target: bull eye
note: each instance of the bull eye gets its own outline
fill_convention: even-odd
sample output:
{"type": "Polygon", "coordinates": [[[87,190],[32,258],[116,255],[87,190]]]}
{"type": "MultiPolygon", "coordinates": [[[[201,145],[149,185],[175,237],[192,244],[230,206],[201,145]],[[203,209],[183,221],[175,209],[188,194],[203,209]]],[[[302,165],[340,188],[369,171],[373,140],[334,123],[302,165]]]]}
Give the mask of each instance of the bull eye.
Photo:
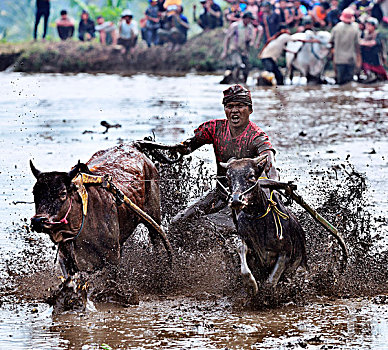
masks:
{"type": "Polygon", "coordinates": [[[252,182],[256,182],[256,178],[255,175],[250,175],[248,178],[249,181],[252,182]]]}
{"type": "Polygon", "coordinates": [[[68,191],[65,190],[61,191],[59,195],[60,199],[64,201],[64,199],[65,201],[67,196],[67,192],[68,191]]]}

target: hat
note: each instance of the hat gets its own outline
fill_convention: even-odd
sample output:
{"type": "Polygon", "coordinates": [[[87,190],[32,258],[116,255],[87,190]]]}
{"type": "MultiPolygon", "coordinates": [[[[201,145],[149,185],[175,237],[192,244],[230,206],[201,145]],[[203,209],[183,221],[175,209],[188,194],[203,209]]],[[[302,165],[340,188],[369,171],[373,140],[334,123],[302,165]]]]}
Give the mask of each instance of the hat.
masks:
{"type": "Polygon", "coordinates": [[[132,12],[128,9],[124,9],[121,15],[121,17],[123,17],[128,16],[133,17],[133,16],[132,12]]]}
{"type": "Polygon", "coordinates": [[[351,23],[355,21],[354,13],[353,9],[349,8],[345,8],[347,9],[344,9],[340,17],[340,19],[342,22],[350,24],[351,23]]]}
{"type": "Polygon", "coordinates": [[[238,84],[236,84],[223,91],[223,104],[226,105],[231,102],[240,102],[249,106],[252,107],[252,103],[251,94],[249,90],[238,84]]]}
{"type": "Polygon", "coordinates": [[[253,20],[254,19],[255,19],[252,14],[252,13],[248,11],[249,12],[244,13],[243,18],[242,16],[243,20],[245,18],[249,18],[253,20]]]}
{"type": "Polygon", "coordinates": [[[379,23],[377,19],[373,17],[371,17],[367,19],[366,22],[367,23],[371,24],[375,27],[377,27],[379,23]]]}
{"type": "Polygon", "coordinates": [[[206,3],[207,0],[200,0],[200,3],[206,3]]]}
{"type": "Polygon", "coordinates": [[[270,2],[267,1],[261,4],[263,5],[260,6],[265,7],[271,7],[272,6],[270,2]]]}

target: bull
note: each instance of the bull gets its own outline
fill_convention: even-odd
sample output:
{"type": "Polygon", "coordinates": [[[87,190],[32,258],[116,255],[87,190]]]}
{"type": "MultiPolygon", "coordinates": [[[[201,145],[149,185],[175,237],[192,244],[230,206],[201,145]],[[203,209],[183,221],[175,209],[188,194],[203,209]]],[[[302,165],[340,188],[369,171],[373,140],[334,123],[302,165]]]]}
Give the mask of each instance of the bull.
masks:
{"type": "Polygon", "coordinates": [[[166,236],[162,230],[157,230],[135,212],[144,212],[158,224],[161,224],[160,199],[157,168],[149,159],[133,145],[127,144],[96,152],[85,165],[78,163],[70,172],[41,172],[30,162],[32,172],[36,179],[33,192],[36,213],[31,219],[32,229],[38,232],[43,232],[49,234],[51,240],[58,245],[58,254],[60,266],[65,277],[73,275],[79,271],[91,272],[110,264],[117,265],[120,258],[121,248],[140,222],[144,222],[148,228],[152,243],[160,238],[171,256],[171,247],[166,236]],[[101,177],[108,174],[117,187],[115,193],[121,193],[129,199],[136,211],[120,202],[103,184],[80,184],[75,180],[80,172],[101,177]]]}
{"type": "Polygon", "coordinates": [[[256,294],[258,290],[256,279],[263,281],[266,286],[275,287],[285,272],[293,272],[300,266],[307,267],[307,262],[305,244],[305,235],[303,230],[296,218],[285,206],[273,191],[268,197],[267,190],[261,187],[259,180],[267,161],[267,155],[253,159],[233,159],[226,163],[220,164],[228,170],[226,174],[229,186],[229,205],[234,213],[234,218],[238,234],[242,241],[238,249],[241,261],[241,272],[244,278],[251,286],[256,294]]]}
{"type": "Polygon", "coordinates": [[[320,31],[315,34],[311,31],[307,31],[303,33],[296,33],[291,36],[296,40],[287,42],[286,49],[286,64],[290,79],[292,81],[295,70],[299,71],[303,77],[307,77],[307,82],[323,83],[322,74],[326,64],[327,58],[331,50],[330,37],[330,33],[325,31],[320,31]],[[316,39],[318,42],[311,43],[311,42],[304,43],[303,41],[309,39],[316,39]]]}

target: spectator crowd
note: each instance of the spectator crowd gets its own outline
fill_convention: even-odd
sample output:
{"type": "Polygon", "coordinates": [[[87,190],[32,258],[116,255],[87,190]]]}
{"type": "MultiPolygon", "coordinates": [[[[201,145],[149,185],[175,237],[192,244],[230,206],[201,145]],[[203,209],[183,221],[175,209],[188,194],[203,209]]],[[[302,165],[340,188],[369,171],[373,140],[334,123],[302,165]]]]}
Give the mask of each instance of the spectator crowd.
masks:
{"type": "MultiPolygon", "coordinates": [[[[199,0],[193,7],[193,21],[205,32],[224,26],[225,36],[221,58],[225,60],[230,67],[241,66],[245,80],[249,72],[249,53],[251,48],[261,49],[260,57],[266,69],[278,75],[278,82],[282,83],[277,64],[277,60],[284,50],[293,33],[314,32],[321,30],[331,31],[332,35],[333,54],[338,83],[343,83],[352,79],[354,67],[361,67],[366,72],[372,73],[382,80],[387,80],[387,75],[384,69],[386,50],[378,27],[388,28],[388,0],[316,0],[234,0],[217,0],[199,0]],[[268,44],[277,55],[268,55],[268,44]]],[[[167,44],[171,49],[177,49],[187,41],[187,35],[190,25],[184,13],[183,0],[149,0],[143,17],[136,21],[130,9],[123,10],[117,23],[105,20],[102,16],[97,17],[95,22],[86,11],[82,12],[78,27],[78,39],[82,41],[94,40],[97,36],[102,45],[120,45],[124,54],[132,53],[137,44],[139,35],[147,46],[167,44]]],[[[66,10],[62,10],[56,24],[59,37],[63,40],[71,38],[75,32],[75,21],[69,17],[66,10]]],[[[34,29],[34,38],[37,38],[37,27],[42,16],[44,20],[44,28],[43,39],[46,35],[49,12],[49,0],[37,0],[36,22],[34,29]]]]}

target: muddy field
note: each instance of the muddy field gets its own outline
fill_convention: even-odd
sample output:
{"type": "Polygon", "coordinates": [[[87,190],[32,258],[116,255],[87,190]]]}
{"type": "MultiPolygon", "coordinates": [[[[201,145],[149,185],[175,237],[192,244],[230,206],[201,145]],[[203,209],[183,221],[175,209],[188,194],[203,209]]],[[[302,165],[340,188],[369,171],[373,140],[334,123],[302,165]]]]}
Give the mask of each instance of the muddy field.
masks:
{"type": "MultiPolygon", "coordinates": [[[[29,218],[33,215],[32,190],[34,179],[28,167],[29,158],[42,171],[67,171],[79,160],[86,162],[95,151],[154,134],[158,142],[175,143],[189,137],[200,123],[213,118],[222,118],[221,92],[225,87],[218,84],[220,76],[187,75],[182,77],[95,75],[29,75],[1,73],[0,78],[1,93],[0,100],[0,140],[3,150],[0,160],[1,205],[0,290],[1,300],[0,347],[10,349],[99,349],[103,348],[228,349],[277,349],[300,348],[385,349],[388,342],[388,321],[386,260],[388,152],[387,85],[363,86],[359,85],[311,87],[252,88],[254,103],[253,120],[267,132],[278,151],[277,160],[283,180],[296,180],[302,195],[340,228],[347,240],[351,254],[349,267],[342,273],[338,267],[340,252],[335,243],[294,205],[307,231],[310,273],[289,284],[283,283],[276,294],[265,292],[253,303],[247,303],[238,273],[238,261],[231,236],[220,236],[201,222],[183,232],[170,232],[173,245],[179,253],[175,268],[171,269],[156,259],[146,232],[140,229],[126,245],[121,263],[111,280],[112,274],[93,276],[93,283],[116,289],[123,298],[113,303],[96,303],[97,312],[53,314],[45,300],[58,285],[60,273],[54,262],[56,251],[47,236],[29,231],[29,218]],[[99,124],[102,120],[121,124],[121,128],[106,130],[99,124]],[[124,307],[124,301],[139,304],[124,307]]],[[[214,185],[214,156],[209,148],[193,153],[189,166],[179,170],[178,175],[186,181],[181,185],[174,172],[162,168],[165,221],[187,202],[214,185]]]]}

